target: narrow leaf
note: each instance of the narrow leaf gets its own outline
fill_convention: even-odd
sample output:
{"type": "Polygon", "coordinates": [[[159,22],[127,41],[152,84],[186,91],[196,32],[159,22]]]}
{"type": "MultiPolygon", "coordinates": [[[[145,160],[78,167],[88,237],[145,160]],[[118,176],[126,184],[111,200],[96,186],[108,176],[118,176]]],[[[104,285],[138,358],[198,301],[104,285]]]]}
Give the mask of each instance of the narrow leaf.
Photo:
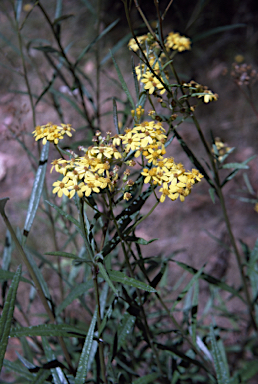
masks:
{"type": "Polygon", "coordinates": [[[88,370],[88,362],[91,349],[93,340],[94,332],[95,327],[97,319],[97,310],[95,310],[88,332],[83,348],[80,358],[76,375],[75,380],[75,384],[80,384],[84,382],[85,382],[87,376],[88,370]]]}
{"type": "Polygon", "coordinates": [[[212,354],[214,362],[218,384],[229,384],[228,370],[221,354],[217,343],[216,338],[213,327],[211,325],[210,329],[210,333],[212,350],[212,354]]]}
{"type": "Polygon", "coordinates": [[[44,184],[45,177],[48,158],[49,148],[49,141],[43,147],[40,158],[38,168],[33,185],[32,191],[30,199],[26,218],[24,226],[23,235],[25,236],[23,239],[23,243],[25,243],[25,239],[27,238],[37,211],[44,184]]]}
{"type": "Polygon", "coordinates": [[[77,337],[81,335],[85,335],[86,333],[84,330],[78,329],[76,327],[68,325],[69,324],[41,324],[41,325],[25,327],[20,327],[12,328],[10,332],[10,337],[33,336],[47,336],[52,337],[56,336],[71,337],[77,337]]]}
{"type": "Polygon", "coordinates": [[[21,266],[19,266],[12,281],[11,285],[8,292],[2,313],[0,320],[0,371],[1,371],[6,350],[12,322],[16,296],[18,285],[20,280],[21,272],[22,271],[21,266]]]}
{"type": "Polygon", "coordinates": [[[150,292],[156,292],[156,290],[152,287],[145,283],[137,280],[133,278],[127,276],[125,273],[113,270],[108,270],[108,274],[111,280],[116,281],[114,282],[119,282],[122,284],[130,285],[131,286],[150,292]]]}
{"type": "Polygon", "coordinates": [[[234,169],[249,169],[249,166],[245,164],[241,163],[226,163],[228,164],[224,164],[222,167],[222,168],[227,169],[233,168],[234,169]]]}
{"type": "Polygon", "coordinates": [[[119,295],[118,292],[114,286],[104,266],[101,262],[98,262],[97,264],[100,272],[102,275],[102,276],[104,279],[108,284],[115,294],[117,296],[119,295]]]}

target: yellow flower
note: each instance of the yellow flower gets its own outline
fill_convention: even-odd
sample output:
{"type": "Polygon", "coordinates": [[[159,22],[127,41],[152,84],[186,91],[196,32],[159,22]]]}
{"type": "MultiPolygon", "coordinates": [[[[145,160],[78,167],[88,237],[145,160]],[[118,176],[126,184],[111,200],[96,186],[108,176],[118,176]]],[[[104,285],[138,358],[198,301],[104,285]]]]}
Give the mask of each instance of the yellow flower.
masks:
{"type": "Polygon", "coordinates": [[[67,183],[69,179],[68,177],[64,177],[62,181],[57,181],[53,183],[54,188],[55,187],[52,192],[54,193],[58,193],[58,197],[62,197],[63,193],[64,194],[67,196],[69,196],[69,189],[68,191],[66,182],[67,183]]]}
{"type": "Polygon", "coordinates": [[[178,50],[178,52],[181,52],[185,50],[190,50],[191,48],[191,43],[190,39],[184,36],[182,36],[178,33],[170,32],[166,40],[166,44],[165,42],[166,47],[170,48],[174,50],[178,50]]]}
{"type": "Polygon", "coordinates": [[[128,201],[128,199],[129,201],[132,197],[131,193],[127,192],[123,195],[123,199],[128,201]]]}
{"type": "Polygon", "coordinates": [[[136,41],[137,38],[137,40],[140,45],[144,43],[147,39],[148,37],[147,35],[143,35],[141,36],[137,36],[135,40],[135,38],[131,38],[128,44],[129,49],[133,50],[135,52],[139,49],[138,45],[136,41]]]}

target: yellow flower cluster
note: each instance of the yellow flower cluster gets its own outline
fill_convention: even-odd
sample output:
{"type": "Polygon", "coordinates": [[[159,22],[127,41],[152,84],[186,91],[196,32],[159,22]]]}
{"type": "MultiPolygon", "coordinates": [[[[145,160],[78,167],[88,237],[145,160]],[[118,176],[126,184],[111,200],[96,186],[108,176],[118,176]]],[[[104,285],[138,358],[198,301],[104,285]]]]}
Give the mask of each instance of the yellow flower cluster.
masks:
{"type": "Polygon", "coordinates": [[[135,109],[137,110],[131,110],[131,113],[132,117],[137,117],[135,118],[139,119],[143,116],[144,112],[144,110],[142,106],[140,106],[135,109]]]}
{"type": "Polygon", "coordinates": [[[158,63],[153,55],[149,55],[149,62],[153,70],[153,74],[149,68],[147,68],[144,64],[138,65],[135,69],[137,76],[138,81],[141,81],[144,85],[144,89],[146,89],[151,95],[156,90],[160,91],[160,94],[164,94],[166,90],[161,82],[154,74],[154,73],[158,76],[161,77],[160,69],[158,63]]]}
{"type": "MultiPolygon", "coordinates": [[[[160,201],[163,203],[167,195],[172,201],[179,197],[182,202],[190,192],[193,185],[203,177],[198,171],[194,169],[190,172],[186,172],[182,164],[176,164],[173,158],[167,158],[163,156],[166,154],[165,145],[167,137],[161,122],[149,121],[145,121],[139,124],[135,124],[134,128],[125,130],[125,134],[116,135],[111,138],[108,132],[106,138],[102,137],[99,131],[94,139],[95,145],[86,149],[82,147],[80,149],[85,152],[84,156],[79,156],[73,153],[73,158],[69,160],[63,158],[52,161],[51,173],[53,169],[64,177],[62,179],[53,183],[53,193],[57,193],[60,198],[63,194],[70,198],[77,194],[80,198],[90,196],[93,192],[98,193],[107,188],[112,192],[122,190],[124,194],[123,198],[128,201],[132,196],[130,192],[131,188],[134,184],[134,180],[128,179],[131,171],[127,168],[122,179],[118,173],[123,164],[131,166],[136,166],[136,160],[132,160],[126,161],[125,159],[131,151],[135,159],[141,157],[141,165],[144,169],[141,173],[144,178],[144,183],[148,183],[161,186],[160,190],[161,194],[160,201]],[[119,189],[118,182],[121,178],[126,185],[119,189]],[[116,148],[119,147],[121,151],[116,148]]],[[[61,127],[54,126],[50,123],[40,127],[36,127],[34,134],[37,140],[43,137],[43,144],[47,141],[54,142],[60,139],[65,132],[71,137],[71,126],[62,124],[61,127]],[[61,135],[54,138],[54,133],[61,135]],[[49,128],[53,127],[53,131],[49,128]]]]}
{"type": "Polygon", "coordinates": [[[194,96],[195,93],[203,93],[197,96],[199,98],[203,98],[204,103],[208,103],[213,100],[215,100],[215,102],[218,98],[218,95],[210,90],[209,90],[207,86],[204,86],[192,80],[190,83],[185,83],[182,85],[186,88],[189,88],[189,94],[194,96]]]}
{"type": "Polygon", "coordinates": [[[84,195],[87,197],[93,192],[100,193],[101,189],[109,188],[110,192],[113,190],[118,178],[118,167],[114,166],[112,170],[110,169],[112,164],[117,160],[121,159],[122,157],[120,153],[112,144],[107,145],[102,144],[90,147],[85,151],[85,155],[81,157],[78,156],[69,160],[62,159],[54,160],[52,163],[51,173],[53,169],[64,176],[62,180],[53,183],[54,188],[52,193],[57,193],[60,198],[63,194],[72,199],[76,192],[80,198],[84,195]]]}
{"type": "Polygon", "coordinates": [[[216,148],[217,150],[218,156],[216,156],[220,162],[223,158],[225,154],[229,152],[232,148],[227,146],[219,137],[216,137],[215,139],[215,143],[214,143],[216,147],[215,150],[212,147],[212,152],[215,153],[216,148]]]}
{"type": "Polygon", "coordinates": [[[164,128],[160,122],[156,123],[152,121],[150,122],[144,122],[135,126],[133,129],[127,129],[124,135],[120,135],[120,137],[127,153],[132,150],[135,151],[134,157],[137,158],[142,155],[144,165],[147,160],[149,167],[144,168],[141,173],[144,177],[144,183],[148,183],[161,186],[159,192],[161,192],[160,202],[164,202],[167,195],[171,200],[175,200],[179,197],[181,201],[184,201],[185,197],[190,194],[193,185],[203,177],[198,170],[194,169],[190,172],[186,172],[182,164],[175,163],[173,158],[167,158],[163,156],[166,152],[164,145],[167,139],[164,128]]]}
{"type": "Polygon", "coordinates": [[[182,36],[178,33],[170,32],[168,35],[168,36],[165,43],[166,47],[174,50],[178,50],[178,52],[180,52],[191,49],[191,43],[190,39],[184,36],[182,36]]]}
{"type": "Polygon", "coordinates": [[[40,140],[38,139],[43,139],[43,145],[45,145],[47,141],[52,142],[55,144],[58,144],[59,140],[63,139],[64,135],[65,134],[71,137],[72,135],[71,131],[74,130],[71,126],[70,124],[61,124],[61,126],[55,125],[50,122],[45,125],[40,126],[36,126],[34,131],[32,132],[34,135],[36,141],[40,140]]]}
{"type": "Polygon", "coordinates": [[[139,47],[138,45],[139,44],[146,54],[146,44],[147,44],[149,49],[153,50],[154,48],[158,48],[158,44],[157,42],[149,32],[147,35],[137,36],[135,40],[135,38],[131,38],[128,44],[129,49],[135,52],[139,49],[139,47]],[[137,38],[137,42],[136,41],[137,38]],[[138,42],[138,44],[137,43],[138,42]]]}

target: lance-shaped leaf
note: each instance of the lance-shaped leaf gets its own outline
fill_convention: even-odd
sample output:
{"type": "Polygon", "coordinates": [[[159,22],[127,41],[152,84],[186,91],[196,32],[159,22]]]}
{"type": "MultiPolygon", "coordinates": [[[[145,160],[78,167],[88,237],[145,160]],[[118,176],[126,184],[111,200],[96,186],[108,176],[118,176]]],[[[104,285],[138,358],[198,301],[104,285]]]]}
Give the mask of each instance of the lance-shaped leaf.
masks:
{"type": "MultiPolygon", "coordinates": [[[[15,274],[16,273],[12,272],[0,269],[0,281],[6,281],[14,278],[15,274]]],[[[30,284],[33,285],[33,283],[29,280],[21,276],[20,279],[22,281],[30,284]]]]}
{"type": "Polygon", "coordinates": [[[43,147],[40,158],[39,163],[34,182],[31,195],[28,209],[24,227],[23,236],[24,234],[23,242],[25,242],[30,230],[37,211],[41,196],[43,188],[47,165],[49,149],[49,141],[43,147]]]}
{"type": "Polygon", "coordinates": [[[3,361],[7,346],[12,322],[15,303],[16,294],[21,274],[21,266],[19,266],[12,281],[11,285],[8,292],[2,313],[0,320],[0,372],[2,368],[3,361]]]}
{"type": "Polygon", "coordinates": [[[152,287],[145,283],[137,280],[133,278],[127,276],[125,273],[113,270],[108,270],[108,274],[111,280],[117,282],[121,282],[119,283],[128,285],[150,292],[156,292],[156,290],[152,287]]]}
{"type": "Polygon", "coordinates": [[[228,369],[227,363],[223,357],[223,353],[221,353],[214,331],[213,327],[211,325],[210,329],[210,333],[212,350],[212,355],[216,372],[216,373],[218,384],[229,384],[229,380],[228,369]]]}
{"type": "Polygon", "coordinates": [[[33,336],[45,336],[52,337],[56,336],[69,337],[82,337],[79,335],[85,335],[86,333],[85,331],[69,325],[67,324],[42,324],[36,326],[22,327],[12,328],[10,332],[10,337],[33,336]]]}
{"type": "Polygon", "coordinates": [[[77,371],[75,380],[75,384],[79,384],[84,383],[87,375],[88,369],[88,362],[90,354],[93,341],[94,331],[97,319],[97,309],[96,309],[89,328],[88,332],[83,348],[80,358],[77,371]]]}

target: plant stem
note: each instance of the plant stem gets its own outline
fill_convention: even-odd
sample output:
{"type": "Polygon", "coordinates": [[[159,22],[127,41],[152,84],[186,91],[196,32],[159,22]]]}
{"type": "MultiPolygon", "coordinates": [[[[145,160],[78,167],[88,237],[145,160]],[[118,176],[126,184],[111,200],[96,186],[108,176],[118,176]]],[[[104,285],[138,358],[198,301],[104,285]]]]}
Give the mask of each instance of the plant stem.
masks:
{"type": "MultiPolygon", "coordinates": [[[[159,357],[158,352],[155,345],[152,340],[151,334],[147,320],[147,319],[144,308],[142,303],[142,299],[138,288],[136,288],[137,297],[138,297],[139,304],[142,314],[145,327],[146,334],[148,341],[149,345],[153,351],[154,354],[156,359],[157,366],[161,375],[164,376],[160,361],[159,362],[159,357]]],[[[126,264],[128,268],[129,272],[131,278],[134,278],[134,274],[129,260],[128,254],[126,250],[125,245],[122,234],[119,227],[112,209],[112,203],[111,198],[109,192],[108,194],[111,216],[115,225],[117,232],[121,242],[121,244],[125,258],[126,264]]]]}

